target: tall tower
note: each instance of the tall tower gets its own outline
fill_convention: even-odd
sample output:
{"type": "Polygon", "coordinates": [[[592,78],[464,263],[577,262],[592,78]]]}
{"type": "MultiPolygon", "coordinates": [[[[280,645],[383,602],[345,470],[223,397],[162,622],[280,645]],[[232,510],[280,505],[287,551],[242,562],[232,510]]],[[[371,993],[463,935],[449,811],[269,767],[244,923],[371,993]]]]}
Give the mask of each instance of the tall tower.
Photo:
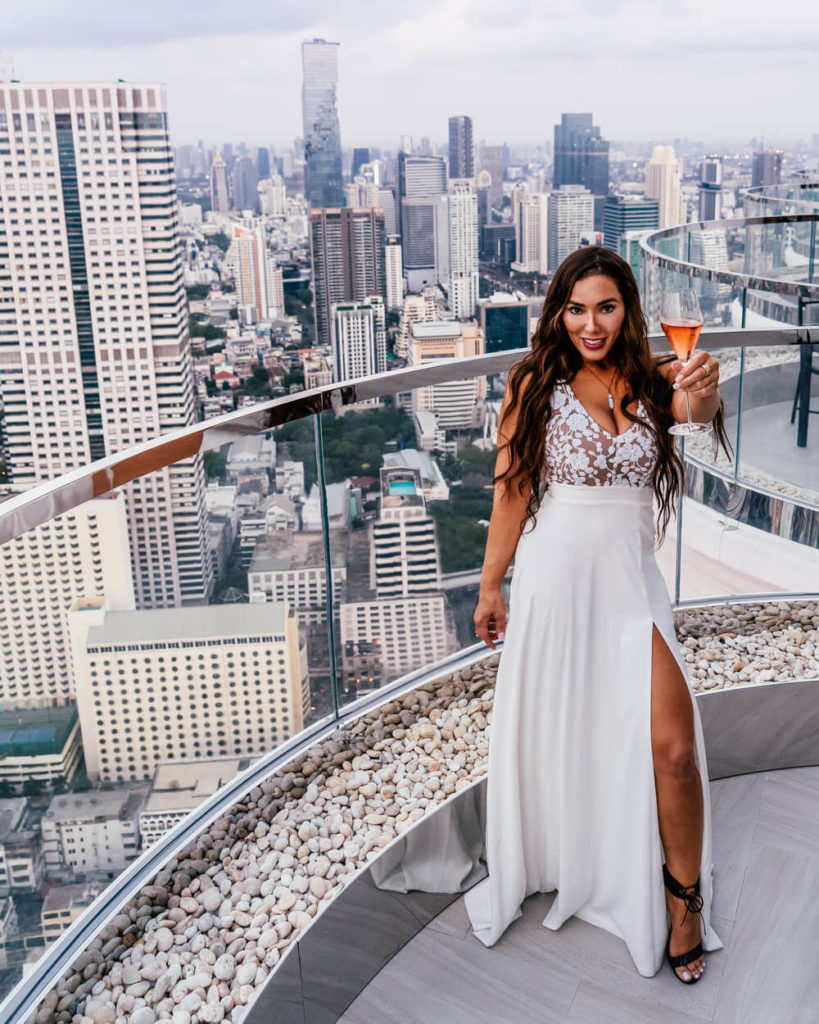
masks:
{"type": "Polygon", "coordinates": [[[228,213],[230,205],[226,165],[220,153],[216,152],[210,171],[210,188],[211,210],[216,213],[228,213]]]}
{"type": "Polygon", "coordinates": [[[446,163],[442,158],[433,156],[417,156],[399,153],[398,175],[404,271],[410,292],[420,290],[426,283],[437,283],[448,276],[448,221],[446,201],[447,185],[446,163]]]}
{"type": "Polygon", "coordinates": [[[548,274],[548,193],[521,194],[515,205],[515,221],[516,261],[512,266],[513,270],[524,273],[535,273],[543,275],[548,274]]]}
{"type": "Polygon", "coordinates": [[[478,255],[478,205],[477,196],[469,180],[452,180],[448,190],[449,222],[449,307],[459,319],[473,318],[479,294],[478,255]]]}
{"type": "Polygon", "coordinates": [[[659,201],[629,194],[628,196],[608,196],[604,204],[604,245],[616,252],[620,252],[620,238],[630,231],[657,229],[658,225],[659,201]]]}
{"type": "Polygon", "coordinates": [[[231,245],[227,255],[232,264],[236,284],[239,309],[246,323],[284,316],[283,275],[267,248],[264,229],[259,222],[249,219],[243,223],[234,224],[231,245]]]}
{"type": "Polygon", "coordinates": [[[472,120],[469,116],[455,116],[449,118],[449,176],[453,179],[475,178],[475,171],[472,120]]]}
{"type": "Polygon", "coordinates": [[[302,96],[305,157],[305,194],[311,208],[343,206],[342,165],[340,131],[336,102],[338,43],[315,39],[302,44],[303,83],[302,96]]]}
{"type": "Polygon", "coordinates": [[[592,113],[563,113],[560,124],[554,127],[554,160],[553,187],[557,189],[564,185],[582,185],[595,196],[595,229],[603,230],[603,200],[608,193],[609,181],[609,142],[601,137],[600,128],[594,125],[592,113]]]}
{"type": "Polygon", "coordinates": [[[387,309],[391,311],[403,309],[403,276],[402,253],[399,236],[388,234],[386,238],[385,253],[386,301],[387,309]]]}
{"type": "Polygon", "coordinates": [[[567,256],[581,246],[592,242],[594,231],[595,198],[589,190],[579,185],[565,185],[549,194],[548,205],[548,231],[549,271],[555,271],[567,256]]]}
{"type": "MultiPolygon", "coordinates": [[[[5,250],[7,290],[0,292],[0,391],[5,409],[4,432],[10,482],[21,490],[105,456],[194,422],[193,378],[175,184],[164,89],[156,83],[107,83],[65,85],[0,83],[0,107],[9,129],[3,140],[10,153],[0,173],[0,251],[5,250]]],[[[136,599],[140,607],[160,607],[207,601],[212,583],[206,537],[203,460],[196,454],[124,486],[136,599]]]]}
{"type": "Polygon", "coordinates": [[[332,318],[332,342],[334,362],[334,380],[339,381],[386,372],[386,318],[383,300],[380,296],[374,296],[363,302],[333,304],[331,308],[332,318]]]}
{"type": "Polygon", "coordinates": [[[315,298],[316,337],[319,344],[328,345],[331,341],[331,307],[333,303],[363,301],[373,295],[385,296],[385,243],[384,212],[382,208],[343,207],[332,209],[313,209],[310,216],[311,248],[315,298]]]}
{"type": "Polygon", "coordinates": [[[233,197],[234,208],[239,211],[248,210],[258,213],[258,197],[257,188],[259,177],[255,163],[250,156],[244,155],[237,158],[232,171],[233,197]]]}
{"type": "Polygon", "coordinates": [[[684,222],[680,177],[680,166],[672,146],[655,145],[651,158],[646,167],[645,198],[657,200],[659,205],[658,218],[658,228],[663,229],[678,225],[684,222]]]}
{"type": "Polygon", "coordinates": [[[767,149],[754,153],[752,169],[752,187],[777,184],[781,184],[781,177],[783,154],[781,150],[767,149]]]}
{"type": "Polygon", "coordinates": [[[721,216],[722,204],[722,159],[718,156],[712,155],[704,158],[701,163],[700,172],[699,195],[699,217],[700,221],[718,220],[721,216]]]}

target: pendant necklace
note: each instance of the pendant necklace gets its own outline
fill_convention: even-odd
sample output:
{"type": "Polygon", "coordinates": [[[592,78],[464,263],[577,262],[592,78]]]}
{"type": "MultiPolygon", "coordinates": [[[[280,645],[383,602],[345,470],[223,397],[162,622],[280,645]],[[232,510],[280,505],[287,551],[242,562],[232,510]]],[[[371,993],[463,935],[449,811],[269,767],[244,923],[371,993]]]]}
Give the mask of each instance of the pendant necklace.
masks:
{"type": "Polygon", "coordinates": [[[608,386],[587,364],[587,368],[592,375],[606,387],[609,407],[612,411],[614,408],[614,398],[611,389],[611,384],[617,376],[617,369],[615,369],[610,382],[608,386]]]}

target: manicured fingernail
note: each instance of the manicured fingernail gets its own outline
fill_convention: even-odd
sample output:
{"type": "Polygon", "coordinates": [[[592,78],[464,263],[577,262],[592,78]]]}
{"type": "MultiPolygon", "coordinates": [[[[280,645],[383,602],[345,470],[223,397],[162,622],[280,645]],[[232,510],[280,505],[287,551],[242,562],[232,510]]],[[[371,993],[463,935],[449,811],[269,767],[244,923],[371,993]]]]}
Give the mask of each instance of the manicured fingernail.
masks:
{"type": "Polygon", "coordinates": [[[675,383],[681,381],[683,376],[681,372],[680,374],[679,373],[675,378],[675,383]]]}
{"type": "Polygon", "coordinates": [[[679,382],[675,382],[673,385],[673,389],[675,390],[679,390],[680,385],[679,382]]]}

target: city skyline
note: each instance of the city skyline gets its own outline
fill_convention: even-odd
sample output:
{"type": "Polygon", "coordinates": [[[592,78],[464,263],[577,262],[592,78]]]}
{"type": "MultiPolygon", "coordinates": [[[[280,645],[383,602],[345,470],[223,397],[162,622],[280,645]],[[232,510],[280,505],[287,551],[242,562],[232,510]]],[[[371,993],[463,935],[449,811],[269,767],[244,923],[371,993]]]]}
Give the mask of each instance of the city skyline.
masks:
{"type": "Polygon", "coordinates": [[[168,85],[171,134],[176,145],[201,138],[210,146],[229,138],[288,145],[301,133],[301,42],[318,37],[339,43],[339,111],[342,146],[397,145],[400,133],[445,140],[448,117],[464,113],[475,119],[475,139],[518,144],[549,142],[556,118],[564,110],[593,110],[606,139],[672,141],[674,137],[738,144],[755,137],[777,145],[810,138],[817,128],[809,97],[816,93],[817,73],[811,59],[819,43],[819,28],[805,0],[786,0],[786,10],[732,0],[708,11],[700,0],[677,6],[673,12],[652,11],[640,0],[633,0],[613,13],[594,0],[542,17],[522,3],[506,4],[501,13],[486,0],[470,3],[468,13],[460,0],[417,3],[410,12],[392,2],[379,8],[379,25],[362,33],[363,2],[346,5],[341,16],[322,0],[302,4],[246,5],[226,23],[215,3],[204,3],[197,9],[195,23],[181,6],[147,3],[105,19],[90,0],[65,9],[45,0],[31,8],[0,14],[6,72],[11,64],[20,80],[159,79],[168,85]],[[84,46],[64,47],[65,38],[84,39],[84,46]],[[542,90],[542,116],[531,116],[542,90]],[[261,111],[273,111],[268,127],[262,123],[261,111]],[[788,104],[778,100],[787,86],[788,104]],[[653,79],[660,88],[644,88],[653,79]]]}

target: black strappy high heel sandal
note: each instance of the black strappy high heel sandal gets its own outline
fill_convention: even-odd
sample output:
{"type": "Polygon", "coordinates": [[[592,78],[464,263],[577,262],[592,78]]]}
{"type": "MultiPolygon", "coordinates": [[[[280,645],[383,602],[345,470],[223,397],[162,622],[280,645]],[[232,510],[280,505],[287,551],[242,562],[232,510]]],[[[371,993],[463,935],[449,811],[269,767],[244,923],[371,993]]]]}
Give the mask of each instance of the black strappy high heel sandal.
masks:
{"type": "MultiPolygon", "coordinates": [[[[671,875],[664,862],[663,867],[663,874],[665,886],[673,896],[684,901],[686,908],[686,912],[683,918],[683,923],[689,912],[699,913],[702,919],[703,898],[700,894],[700,881],[699,876],[693,886],[684,887],[671,875]]],[[[683,984],[693,984],[699,980],[703,973],[696,977],[689,971],[690,977],[688,981],[679,976],[675,968],[684,967],[701,957],[703,953],[701,942],[686,953],[674,956],[670,955],[670,942],[672,929],[670,929],[666,948],[666,956],[670,965],[676,976],[683,984]]]]}

